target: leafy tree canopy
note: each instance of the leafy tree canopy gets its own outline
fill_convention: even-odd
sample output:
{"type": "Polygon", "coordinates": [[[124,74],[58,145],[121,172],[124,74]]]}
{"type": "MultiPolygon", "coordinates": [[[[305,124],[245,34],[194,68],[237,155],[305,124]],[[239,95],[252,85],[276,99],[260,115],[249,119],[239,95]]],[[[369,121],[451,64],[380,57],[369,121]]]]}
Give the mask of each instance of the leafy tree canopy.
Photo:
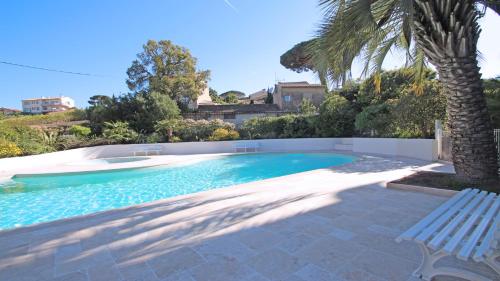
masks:
{"type": "Polygon", "coordinates": [[[126,121],[134,129],[139,132],[149,133],[154,132],[154,126],[156,122],[160,120],[177,118],[180,114],[180,110],[175,102],[167,95],[162,94],[158,92],[153,92],[149,93],[128,94],[117,97],[112,97],[105,103],[87,108],[87,117],[90,121],[92,130],[97,134],[101,133],[103,128],[104,122],[117,121],[126,121]]]}
{"type": "MultiPolygon", "coordinates": [[[[401,68],[401,69],[386,71],[381,70],[379,73],[372,74],[369,78],[365,80],[361,83],[359,91],[360,91],[358,101],[364,105],[367,105],[371,103],[375,103],[384,102],[385,100],[399,97],[403,90],[408,87],[421,87],[414,84],[413,79],[415,72],[409,68],[401,68]]],[[[435,73],[429,69],[422,70],[423,82],[435,78],[435,73]]]]}
{"type": "Polygon", "coordinates": [[[127,118],[131,124],[132,127],[139,131],[143,131],[150,133],[154,131],[154,126],[158,120],[175,119],[180,116],[180,110],[178,107],[176,102],[169,97],[158,92],[153,92],[149,94],[138,94],[135,101],[135,110],[133,111],[133,115],[127,118]]]}
{"type": "Polygon", "coordinates": [[[294,71],[300,73],[306,71],[314,70],[314,66],[311,60],[311,56],[308,52],[307,49],[309,45],[313,40],[309,40],[297,44],[292,48],[283,54],[280,58],[280,63],[286,68],[294,71]]]}
{"type": "Polygon", "coordinates": [[[143,47],[143,51],[137,55],[137,59],[133,61],[127,72],[128,78],[126,82],[130,90],[136,93],[143,92],[157,92],[167,96],[176,101],[182,101],[184,98],[193,100],[199,95],[206,86],[206,82],[209,78],[209,71],[197,71],[196,66],[197,60],[190,53],[188,49],[174,44],[168,40],[162,40],[158,42],[150,39],[143,47]]]}
{"type": "Polygon", "coordinates": [[[109,103],[110,99],[111,98],[105,95],[95,95],[90,97],[88,103],[92,106],[103,105],[107,103],[109,103]]]}

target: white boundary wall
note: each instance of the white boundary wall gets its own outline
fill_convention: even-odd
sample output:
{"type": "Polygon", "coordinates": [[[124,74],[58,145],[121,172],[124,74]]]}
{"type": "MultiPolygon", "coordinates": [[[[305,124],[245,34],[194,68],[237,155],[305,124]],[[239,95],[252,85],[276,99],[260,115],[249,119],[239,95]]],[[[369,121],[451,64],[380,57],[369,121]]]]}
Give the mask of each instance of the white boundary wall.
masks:
{"type": "Polygon", "coordinates": [[[384,138],[353,138],[353,152],[362,153],[366,153],[396,156],[412,158],[431,161],[437,160],[437,142],[433,139],[406,139],[384,138]]]}
{"type": "Polygon", "coordinates": [[[234,153],[234,144],[241,142],[258,142],[260,146],[260,151],[267,152],[310,151],[328,151],[335,150],[340,144],[344,152],[364,153],[413,158],[422,160],[433,161],[437,159],[437,146],[434,139],[399,139],[377,138],[302,138],[300,139],[268,139],[212,142],[196,142],[174,143],[148,144],[110,145],[69,150],[38,155],[0,159],[0,172],[22,168],[40,167],[88,159],[131,156],[135,151],[148,146],[161,147],[161,154],[170,155],[195,154],[226,153],[234,153]]]}

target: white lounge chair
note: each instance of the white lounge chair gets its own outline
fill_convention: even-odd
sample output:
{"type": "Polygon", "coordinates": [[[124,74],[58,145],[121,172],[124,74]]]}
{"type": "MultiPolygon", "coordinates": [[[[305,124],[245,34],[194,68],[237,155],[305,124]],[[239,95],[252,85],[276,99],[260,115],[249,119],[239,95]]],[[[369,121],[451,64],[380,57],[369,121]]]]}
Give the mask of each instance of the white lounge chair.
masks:
{"type": "Polygon", "coordinates": [[[133,155],[136,156],[144,155],[145,156],[151,155],[151,153],[155,153],[155,155],[160,155],[162,150],[162,147],[158,145],[154,145],[150,146],[142,146],[135,148],[134,147],[133,155]]]}
{"type": "Polygon", "coordinates": [[[243,142],[239,142],[234,145],[235,152],[258,152],[260,147],[260,143],[252,141],[247,141],[243,142]]]}
{"type": "Polygon", "coordinates": [[[500,256],[500,196],[494,193],[490,193],[476,189],[465,189],[455,195],[411,228],[395,239],[398,243],[404,240],[414,241],[419,245],[423,255],[422,263],[414,273],[414,276],[423,280],[430,281],[434,276],[444,275],[462,278],[475,281],[493,281],[480,274],[463,269],[448,267],[434,267],[435,263],[446,256],[455,255],[458,259],[466,261],[482,262],[494,270],[499,276],[496,280],[500,280],[500,263],[495,260],[500,256]]]}

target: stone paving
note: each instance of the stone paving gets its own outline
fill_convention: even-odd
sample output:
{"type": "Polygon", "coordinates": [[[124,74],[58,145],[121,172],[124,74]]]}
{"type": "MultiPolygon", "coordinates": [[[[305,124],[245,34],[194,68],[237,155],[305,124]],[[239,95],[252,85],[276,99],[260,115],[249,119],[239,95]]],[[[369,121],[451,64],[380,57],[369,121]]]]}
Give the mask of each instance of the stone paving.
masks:
{"type": "MultiPolygon", "coordinates": [[[[418,193],[386,189],[383,183],[411,173],[416,169],[435,169],[438,165],[409,160],[362,157],[358,162],[333,169],[324,169],[168,199],[111,211],[8,231],[0,232],[0,281],[25,281],[32,280],[49,281],[171,281],[175,280],[208,281],[226,280],[259,281],[271,280],[310,281],[332,280],[341,281],[392,281],[411,280],[411,273],[418,265],[421,255],[413,243],[395,244],[394,238],[448,198],[418,193]]],[[[461,264],[468,267],[475,264],[461,264]]]]}

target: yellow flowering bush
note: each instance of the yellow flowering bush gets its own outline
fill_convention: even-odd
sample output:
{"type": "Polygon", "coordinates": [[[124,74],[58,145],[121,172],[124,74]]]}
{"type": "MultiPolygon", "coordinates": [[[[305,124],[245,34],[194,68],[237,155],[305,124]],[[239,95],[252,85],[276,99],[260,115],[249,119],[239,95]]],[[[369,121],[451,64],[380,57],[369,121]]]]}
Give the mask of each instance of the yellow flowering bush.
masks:
{"type": "Polygon", "coordinates": [[[240,136],[238,132],[234,130],[221,128],[219,128],[215,130],[209,138],[209,140],[213,141],[228,140],[235,140],[240,138],[240,136]]]}
{"type": "Polygon", "coordinates": [[[14,143],[9,141],[0,139],[0,158],[11,157],[18,156],[22,154],[22,150],[14,143]]]}

